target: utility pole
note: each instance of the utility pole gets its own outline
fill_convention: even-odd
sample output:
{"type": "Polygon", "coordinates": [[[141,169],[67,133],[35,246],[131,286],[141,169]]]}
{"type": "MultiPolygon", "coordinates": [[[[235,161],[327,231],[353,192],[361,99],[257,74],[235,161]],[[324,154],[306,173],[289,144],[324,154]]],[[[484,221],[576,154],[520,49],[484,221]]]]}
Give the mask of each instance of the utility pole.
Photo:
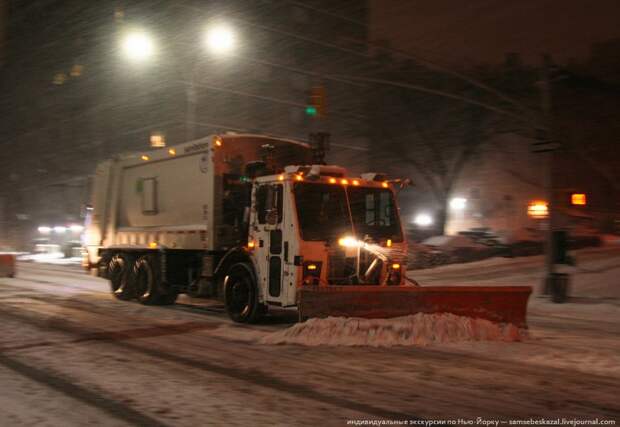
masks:
{"type": "MultiPolygon", "coordinates": [[[[554,217],[555,215],[553,167],[554,154],[553,150],[546,151],[546,173],[545,188],[547,196],[547,208],[548,216],[546,238],[546,273],[544,281],[543,294],[548,296],[551,292],[552,281],[555,271],[555,265],[553,233],[555,224],[554,217]]],[[[548,55],[543,55],[542,61],[540,86],[541,96],[542,124],[546,130],[544,137],[549,140],[551,136],[551,111],[552,107],[551,92],[551,86],[549,72],[550,59],[548,55]]]]}
{"type": "Polygon", "coordinates": [[[197,98],[196,87],[195,87],[193,74],[192,72],[192,77],[186,88],[186,111],[185,120],[186,134],[185,141],[191,141],[195,139],[195,128],[196,116],[197,98]]]}
{"type": "Polygon", "coordinates": [[[550,295],[555,302],[558,293],[565,294],[568,277],[563,274],[556,274],[555,265],[558,261],[558,245],[560,236],[558,235],[558,202],[555,192],[554,178],[555,162],[555,151],[559,148],[560,144],[553,131],[552,109],[551,74],[552,63],[549,55],[543,55],[539,86],[541,94],[541,108],[542,112],[541,123],[542,127],[537,138],[534,152],[545,153],[546,157],[546,173],[545,188],[547,196],[547,213],[548,217],[546,235],[546,273],[543,288],[543,295],[550,295]],[[564,291],[558,291],[563,286],[564,291]]]}
{"type": "Polygon", "coordinates": [[[0,69],[4,66],[6,60],[6,56],[8,32],[9,11],[8,0],[0,0],[0,69]]]}

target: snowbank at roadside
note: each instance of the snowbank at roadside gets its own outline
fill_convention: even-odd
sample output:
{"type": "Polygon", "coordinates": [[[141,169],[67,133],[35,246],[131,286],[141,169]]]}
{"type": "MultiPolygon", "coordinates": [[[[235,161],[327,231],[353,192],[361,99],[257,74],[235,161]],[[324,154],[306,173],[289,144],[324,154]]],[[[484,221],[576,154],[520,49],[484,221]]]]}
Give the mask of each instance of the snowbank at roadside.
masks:
{"type": "Polygon", "coordinates": [[[82,261],[82,257],[65,257],[64,253],[58,252],[52,253],[23,254],[17,257],[17,261],[21,261],[43,263],[49,264],[68,265],[73,265],[71,264],[79,265],[82,261]]]}
{"type": "Polygon", "coordinates": [[[305,322],[297,324],[287,329],[265,336],[259,342],[263,344],[297,344],[309,346],[327,345],[332,346],[365,346],[380,347],[403,346],[424,346],[433,344],[469,341],[520,341],[527,338],[527,331],[522,330],[511,324],[501,325],[482,319],[474,319],[446,313],[438,314],[419,314],[390,319],[370,319],[335,317],[309,319],[305,322]]]}

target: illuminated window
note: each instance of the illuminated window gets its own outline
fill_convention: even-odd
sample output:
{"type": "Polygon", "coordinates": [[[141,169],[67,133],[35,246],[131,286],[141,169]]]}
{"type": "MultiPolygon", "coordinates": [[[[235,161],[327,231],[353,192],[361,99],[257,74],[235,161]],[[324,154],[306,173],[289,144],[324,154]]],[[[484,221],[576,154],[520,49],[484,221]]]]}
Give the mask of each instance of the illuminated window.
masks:
{"type": "Polygon", "coordinates": [[[538,201],[533,201],[529,203],[528,208],[528,214],[530,217],[539,219],[548,217],[548,205],[546,201],[536,200],[538,201]]]}
{"type": "Polygon", "coordinates": [[[584,206],[588,203],[587,202],[586,194],[580,193],[575,193],[571,194],[571,204],[574,205],[584,206]]]}

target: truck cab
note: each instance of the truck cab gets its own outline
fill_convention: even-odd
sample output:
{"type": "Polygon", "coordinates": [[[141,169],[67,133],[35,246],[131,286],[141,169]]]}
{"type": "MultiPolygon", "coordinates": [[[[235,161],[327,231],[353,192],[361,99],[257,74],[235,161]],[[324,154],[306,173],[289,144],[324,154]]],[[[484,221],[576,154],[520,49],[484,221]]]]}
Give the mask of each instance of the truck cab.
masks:
{"type": "Polygon", "coordinates": [[[242,321],[253,316],[252,304],[257,304],[259,314],[261,306],[270,305],[293,307],[298,304],[298,289],[305,287],[322,287],[350,285],[397,286],[402,284],[401,268],[406,263],[406,247],[393,191],[389,183],[378,175],[372,174],[361,177],[348,177],[345,169],[335,165],[286,166],[284,173],[256,178],[253,187],[247,247],[254,276],[245,279],[249,282],[255,282],[256,294],[253,302],[251,290],[239,290],[250,285],[240,284],[236,276],[227,277],[225,285],[227,308],[232,317],[242,321]]]}

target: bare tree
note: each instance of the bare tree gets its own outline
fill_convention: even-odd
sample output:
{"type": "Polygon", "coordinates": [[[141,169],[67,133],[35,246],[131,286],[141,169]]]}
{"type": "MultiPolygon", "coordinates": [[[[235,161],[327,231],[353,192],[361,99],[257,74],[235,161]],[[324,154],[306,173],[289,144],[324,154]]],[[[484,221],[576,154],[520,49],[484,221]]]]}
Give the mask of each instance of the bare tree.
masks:
{"type": "Polygon", "coordinates": [[[430,95],[406,94],[383,90],[381,95],[375,95],[375,101],[380,100],[381,109],[373,112],[373,132],[375,141],[381,141],[383,152],[393,159],[397,159],[409,165],[414,173],[424,182],[434,197],[439,207],[437,214],[437,227],[440,232],[444,232],[450,195],[465,166],[475,157],[481,146],[493,131],[491,113],[478,106],[465,104],[457,101],[430,95]]]}

